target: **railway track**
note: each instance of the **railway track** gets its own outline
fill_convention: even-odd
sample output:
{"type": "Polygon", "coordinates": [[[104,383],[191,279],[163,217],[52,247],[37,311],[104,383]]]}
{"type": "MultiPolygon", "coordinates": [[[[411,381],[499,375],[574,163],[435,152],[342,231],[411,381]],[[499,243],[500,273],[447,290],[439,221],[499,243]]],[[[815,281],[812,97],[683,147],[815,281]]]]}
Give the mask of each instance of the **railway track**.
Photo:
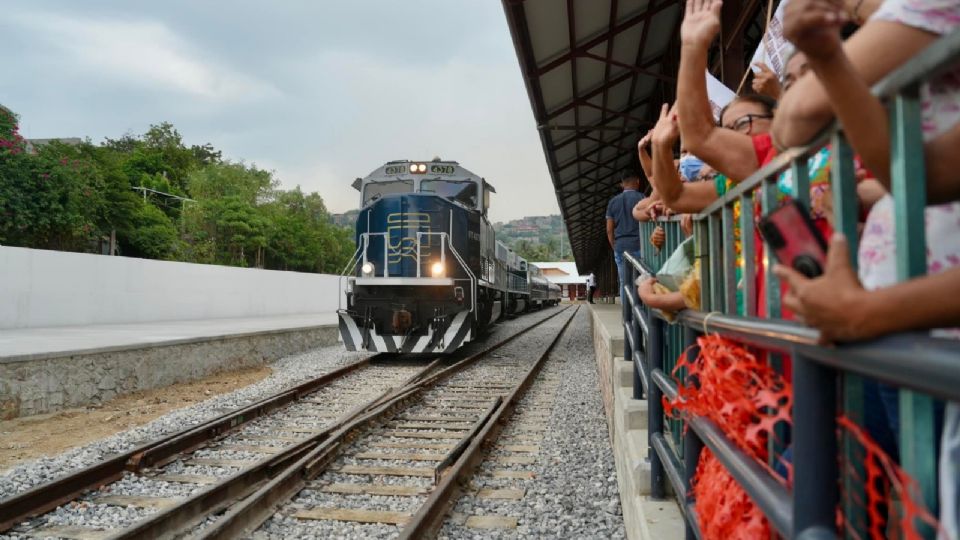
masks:
{"type": "Polygon", "coordinates": [[[373,531],[314,528],[298,531],[257,531],[266,521],[278,515],[285,519],[401,526],[399,538],[421,538],[434,533],[483,456],[483,450],[490,447],[576,313],[575,309],[559,329],[545,329],[545,333],[555,333],[533,358],[486,358],[490,351],[484,351],[460,361],[405,389],[392,399],[347,424],[323,444],[234,507],[214,523],[196,534],[197,538],[284,537],[301,535],[365,537],[373,531]],[[409,511],[384,510],[377,505],[377,497],[407,498],[409,511]],[[371,503],[359,508],[351,504],[350,498],[359,495],[371,503]]]}
{"type": "MultiPolygon", "coordinates": [[[[295,473],[306,462],[316,468],[317,456],[326,456],[339,449],[353,436],[358,426],[366,425],[448,378],[485,355],[556,316],[560,311],[444,369],[444,360],[380,363],[381,355],[358,361],[254,404],[142,446],[0,502],[0,532],[15,536],[89,539],[104,538],[170,538],[186,535],[199,524],[207,524],[200,535],[219,538],[240,523],[237,518],[264,490],[295,473]],[[110,509],[113,527],[121,513],[121,529],[102,530],[96,520],[80,525],[59,523],[54,519],[35,519],[66,503],[73,505],[99,505],[110,509]]],[[[410,414],[404,419],[397,418],[396,429],[421,431],[429,423],[426,414],[410,414]]],[[[491,400],[485,414],[472,414],[471,433],[478,434],[503,400],[491,400]]],[[[456,443],[434,470],[448,468],[467,447],[456,443]]],[[[450,450],[436,441],[433,450],[450,450]]],[[[337,485],[325,491],[349,489],[337,485]]],[[[477,411],[476,407],[462,407],[463,411],[477,411]]]]}

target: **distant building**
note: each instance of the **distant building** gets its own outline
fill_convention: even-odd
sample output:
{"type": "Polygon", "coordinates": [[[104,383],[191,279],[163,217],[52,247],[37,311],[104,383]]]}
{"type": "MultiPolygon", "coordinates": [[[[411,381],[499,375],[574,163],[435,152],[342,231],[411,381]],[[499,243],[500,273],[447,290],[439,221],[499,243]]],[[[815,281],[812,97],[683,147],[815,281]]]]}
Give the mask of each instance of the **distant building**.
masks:
{"type": "Polygon", "coordinates": [[[553,283],[561,286],[561,296],[568,298],[572,301],[578,298],[585,298],[587,293],[586,288],[587,276],[580,275],[574,262],[534,262],[533,264],[541,269],[544,277],[553,283]]]}
{"type": "Polygon", "coordinates": [[[58,141],[64,144],[76,146],[82,143],[82,139],[74,137],[67,137],[65,138],[56,138],[34,139],[26,139],[26,149],[27,153],[36,154],[39,148],[54,141],[58,141]]]}

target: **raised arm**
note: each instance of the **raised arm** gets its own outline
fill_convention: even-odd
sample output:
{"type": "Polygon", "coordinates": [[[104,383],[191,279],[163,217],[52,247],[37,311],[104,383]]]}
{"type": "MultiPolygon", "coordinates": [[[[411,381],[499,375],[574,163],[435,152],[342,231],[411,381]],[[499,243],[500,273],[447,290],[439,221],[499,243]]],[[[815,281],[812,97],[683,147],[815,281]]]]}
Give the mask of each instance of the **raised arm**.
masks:
{"type": "Polygon", "coordinates": [[[668,105],[663,104],[660,117],[653,131],[653,183],[663,202],[666,206],[678,213],[697,213],[717,199],[716,189],[711,182],[683,182],[673,162],[673,149],[679,137],[679,132],[676,112],[668,109],[668,105]]]}
{"type": "Polygon", "coordinates": [[[750,136],[717,126],[714,122],[707,92],[705,74],[707,70],[708,50],[720,27],[721,0],[687,0],[686,11],[681,27],[681,54],[677,88],[679,125],[686,149],[717,170],[737,182],[741,181],[757,170],[759,166],[750,136]]]}
{"type": "MultiPolygon", "coordinates": [[[[809,63],[824,94],[832,105],[831,110],[843,124],[845,133],[866,166],[886,188],[890,189],[890,142],[888,114],[882,102],[872,94],[867,83],[844,50],[838,29],[848,20],[844,7],[826,0],[796,0],[789,3],[785,11],[785,36],[807,55],[809,63]]],[[[960,176],[956,173],[960,160],[956,151],[957,143],[948,132],[940,141],[932,141],[926,147],[928,170],[928,201],[933,202],[944,202],[956,199],[960,191],[960,176]]],[[[938,37],[933,34],[899,24],[880,21],[869,22],[862,32],[869,32],[874,25],[895,26],[897,48],[904,47],[919,51],[938,37]]]]}
{"type": "Polygon", "coordinates": [[[650,142],[652,137],[652,129],[638,142],[638,156],[644,174],[649,182],[650,182],[653,175],[652,160],[649,149],[650,142]]]}
{"type": "MultiPolygon", "coordinates": [[[[902,24],[880,20],[871,20],[839,47],[837,31],[831,28],[811,29],[807,21],[834,17],[833,27],[848,16],[829,0],[791,0],[784,12],[792,14],[791,35],[802,43],[801,50],[805,47],[813,72],[803,76],[783,96],[773,123],[772,132],[775,143],[781,148],[805,144],[832,121],[836,110],[842,111],[868,131],[870,125],[863,125],[861,121],[876,122],[863,117],[876,111],[877,100],[867,97],[867,88],[904,63],[936,39],[935,35],[902,24]],[[816,61],[811,54],[817,56],[828,45],[837,49],[816,61]],[[817,44],[814,40],[829,37],[829,43],[817,44]],[[844,94],[842,104],[835,100],[844,94]],[[846,61],[837,56],[841,51],[846,61]],[[840,80],[844,86],[838,87],[840,80]]],[[[878,176],[881,169],[887,171],[889,167],[874,167],[869,161],[877,159],[876,153],[865,147],[856,150],[878,176]],[[874,153],[869,159],[866,153],[874,153]]],[[[875,138],[882,141],[885,148],[889,143],[888,138],[875,133],[875,138]]],[[[850,129],[844,120],[845,131],[850,129]]],[[[849,133],[852,143],[855,135],[849,133]]]]}

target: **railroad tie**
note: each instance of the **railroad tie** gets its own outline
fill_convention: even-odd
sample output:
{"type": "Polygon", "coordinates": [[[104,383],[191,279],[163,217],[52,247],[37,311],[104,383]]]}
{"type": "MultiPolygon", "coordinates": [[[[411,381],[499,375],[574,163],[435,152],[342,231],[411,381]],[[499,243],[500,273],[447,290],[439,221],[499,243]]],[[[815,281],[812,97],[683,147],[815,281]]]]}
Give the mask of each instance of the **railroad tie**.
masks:
{"type": "Polygon", "coordinates": [[[420,422],[405,422],[395,424],[391,427],[398,429],[426,429],[430,430],[439,429],[455,431],[465,431],[473,428],[474,423],[463,423],[441,422],[428,423],[420,422]]]}
{"type": "Polygon", "coordinates": [[[518,432],[537,433],[541,433],[546,431],[548,427],[544,424],[526,423],[518,423],[512,427],[518,432]]]}
{"type": "Polygon", "coordinates": [[[129,506],[143,508],[163,509],[177,505],[182,498],[155,497],[147,496],[104,495],[93,500],[94,503],[98,504],[114,506],[129,506]]]}
{"type": "Polygon", "coordinates": [[[318,434],[323,433],[329,431],[329,428],[313,427],[305,427],[300,427],[282,428],[282,431],[297,433],[318,434]]]}
{"type": "Polygon", "coordinates": [[[506,444],[504,445],[500,445],[500,449],[511,452],[526,453],[537,454],[539,451],[539,445],[520,445],[506,444]]]}
{"type": "Polygon", "coordinates": [[[522,499],[525,494],[525,489],[505,489],[483,488],[478,491],[476,496],[480,498],[490,499],[511,500],[518,501],[522,499]]]}
{"type": "Polygon", "coordinates": [[[163,481],[177,483],[190,483],[203,485],[216,484],[222,479],[214,476],[181,474],[164,474],[152,477],[153,480],[163,481]]]}
{"type": "Polygon", "coordinates": [[[73,540],[100,540],[108,538],[115,534],[116,530],[107,530],[90,528],[79,526],[67,526],[54,526],[46,527],[25,533],[26,535],[37,538],[54,537],[65,538],[73,540]]]}
{"type": "Polygon", "coordinates": [[[331,471],[337,472],[343,474],[381,476],[402,476],[425,477],[433,478],[436,470],[432,467],[401,467],[379,466],[363,466],[345,465],[338,468],[332,468],[331,471]]]}
{"type": "Polygon", "coordinates": [[[422,496],[430,493],[427,487],[399,485],[373,484],[333,483],[324,485],[309,485],[306,489],[317,490],[328,493],[369,495],[386,496],[422,496]]]}
{"type": "Polygon", "coordinates": [[[531,471],[526,471],[508,470],[499,469],[488,472],[488,474],[494,478],[523,479],[531,479],[535,478],[535,473],[531,471]]]}
{"type": "Polygon", "coordinates": [[[284,448],[280,447],[275,447],[260,445],[232,444],[225,444],[216,448],[220,450],[241,451],[273,455],[278,454],[284,451],[284,448]]]}
{"type": "Polygon", "coordinates": [[[382,459],[389,460],[393,459],[398,460],[425,461],[444,461],[446,454],[407,453],[377,452],[361,452],[353,456],[354,458],[375,460],[382,459]]]}
{"type": "Polygon", "coordinates": [[[251,435],[240,435],[239,438],[245,441],[283,442],[298,443],[306,440],[305,438],[274,435],[253,436],[251,435]]]}
{"type": "Polygon", "coordinates": [[[403,415],[397,419],[404,421],[440,422],[468,422],[472,423],[478,421],[478,416],[457,416],[427,415],[403,415]]]}
{"type": "Polygon", "coordinates": [[[437,432],[427,432],[405,431],[388,431],[383,433],[383,436],[387,437],[402,438],[414,438],[437,439],[460,439],[463,433],[437,432]]]}
{"type": "Polygon", "coordinates": [[[292,515],[296,518],[300,519],[323,520],[329,520],[366,523],[378,523],[400,525],[406,524],[412,514],[404,512],[381,511],[343,508],[316,508],[314,509],[300,511],[292,515]]]}
{"type": "Polygon", "coordinates": [[[480,516],[474,515],[468,517],[465,524],[468,528],[489,529],[513,529],[517,527],[519,518],[510,516],[486,515],[480,516]]]}
{"type": "Polygon", "coordinates": [[[374,441],[367,444],[372,447],[385,448],[412,449],[450,450],[456,446],[454,444],[446,443],[434,443],[422,442],[415,440],[411,440],[409,441],[400,442],[382,441],[374,441]]]}
{"type": "Polygon", "coordinates": [[[192,458],[185,463],[188,465],[200,465],[218,467],[231,467],[243,469],[254,465],[259,461],[255,460],[229,459],[205,458],[192,458]]]}
{"type": "Polygon", "coordinates": [[[533,456],[502,455],[494,457],[494,461],[498,463],[505,464],[536,464],[537,458],[533,456]]]}

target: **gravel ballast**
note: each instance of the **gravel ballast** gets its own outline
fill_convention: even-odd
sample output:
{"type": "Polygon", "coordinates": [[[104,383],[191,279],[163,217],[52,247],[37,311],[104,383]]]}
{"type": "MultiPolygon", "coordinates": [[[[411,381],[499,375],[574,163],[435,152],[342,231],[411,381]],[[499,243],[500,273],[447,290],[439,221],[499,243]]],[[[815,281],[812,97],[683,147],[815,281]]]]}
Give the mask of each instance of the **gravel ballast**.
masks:
{"type": "Polygon", "coordinates": [[[226,411],[236,409],[253,403],[280,391],[365,357],[368,353],[345,352],[339,344],[280,359],[273,365],[274,371],[268,378],[242,389],[215,397],[192,406],[175,411],[146,424],[91,444],[76,448],[55,457],[44,458],[21,464],[0,476],[0,499],[6,498],[40,484],[51,481],[74,471],[168,434],[173,433],[219,416],[226,411]]]}
{"type": "Polygon", "coordinates": [[[509,425],[503,430],[492,456],[518,456],[531,454],[501,450],[504,445],[532,444],[539,447],[534,464],[510,464],[492,461],[490,455],[481,466],[481,471],[504,470],[530,471],[534,473],[533,480],[495,479],[482,473],[474,476],[472,488],[524,489],[525,493],[520,501],[479,498],[472,493],[462,496],[440,532],[439,538],[625,538],[613,454],[609,441],[594,357],[588,309],[581,309],[519,406],[509,425]],[[497,515],[517,518],[517,528],[483,529],[467,527],[463,524],[466,518],[475,515],[497,515]],[[546,424],[547,428],[543,433],[522,432],[516,428],[522,424],[546,424]],[[557,381],[556,390],[548,393],[541,390],[545,381],[557,381]],[[538,412],[549,408],[549,418],[531,417],[535,408],[538,412]]]}
{"type": "MultiPolygon", "coordinates": [[[[554,536],[553,530],[577,531],[589,537],[603,530],[602,537],[623,537],[619,506],[608,502],[606,483],[616,501],[616,484],[596,378],[586,310],[581,310],[540,377],[572,376],[574,380],[564,380],[552,394],[539,393],[535,384],[526,399],[541,402],[554,398],[572,404],[582,398],[580,408],[591,412],[584,417],[581,409],[569,419],[554,410],[549,425],[564,422],[565,434],[594,419],[602,450],[581,440],[563,440],[569,452],[590,451],[594,455],[577,457],[555,452],[559,459],[547,453],[547,440],[541,441],[540,461],[535,465],[497,465],[498,469],[542,467],[544,457],[572,463],[580,476],[562,488],[576,496],[573,502],[557,496],[561,492],[545,487],[539,504],[534,504],[513,534],[522,537],[554,536]],[[547,518],[541,528],[533,527],[538,510],[558,513],[585,498],[584,508],[593,509],[597,501],[603,501],[603,511],[615,511],[615,519],[571,521],[547,518]],[[556,370],[560,360],[564,360],[571,375],[556,370]],[[602,468],[606,475],[601,482],[594,478],[602,468]],[[587,478],[598,484],[595,490],[585,483],[587,478]],[[592,469],[584,464],[589,460],[594,464],[592,469]]],[[[176,432],[252,403],[364,357],[367,353],[349,353],[334,345],[286,358],[274,363],[272,376],[250,386],[171,413],[150,423],[56,456],[22,464],[0,477],[0,500],[165,435],[176,432]]],[[[319,412],[318,406],[294,405],[282,413],[253,421],[222,441],[245,449],[209,447],[165,467],[161,473],[222,477],[237,473],[236,468],[189,463],[191,459],[242,460],[265,459],[267,453],[256,453],[254,446],[273,447],[277,443],[257,438],[273,435],[308,437],[282,428],[293,422],[300,427],[324,427],[338,416],[412,375],[422,365],[374,367],[364,376],[375,382],[334,383],[311,396],[330,405],[319,412]]],[[[58,524],[115,529],[125,527],[157,510],[109,506],[94,502],[99,495],[185,497],[207,487],[170,482],[129,474],[120,481],[32,521],[27,528],[58,524]]],[[[293,510],[335,505],[337,498],[317,490],[307,490],[295,497],[287,510],[266,523],[255,537],[272,538],[299,536],[362,538],[395,536],[399,529],[391,525],[363,525],[326,521],[306,521],[289,517],[293,510]]],[[[522,363],[544,349],[571,312],[555,318],[505,346],[473,367],[474,376],[456,375],[448,383],[468,383],[479,374],[483,380],[504,380],[507,372],[526,370],[522,363]]],[[[462,357],[559,311],[556,307],[500,323],[485,337],[460,351],[462,357]]],[[[413,511],[419,497],[349,496],[350,507],[361,508],[365,502],[380,510],[413,511]]],[[[376,477],[379,484],[432,486],[432,479],[411,477],[376,477]]],[[[327,473],[324,482],[358,482],[356,475],[327,473]]],[[[366,465],[411,464],[400,460],[367,461],[366,465]]],[[[487,536],[491,531],[470,529],[466,537],[487,536]]],[[[471,507],[487,513],[502,513],[493,506],[487,511],[484,503],[471,507]]],[[[461,433],[452,431],[453,440],[430,440],[425,442],[455,442],[461,433]]],[[[586,431],[572,436],[576,439],[593,439],[586,431]]],[[[426,414],[414,407],[404,412],[409,415],[426,414]]],[[[431,414],[463,415],[450,405],[451,411],[431,414]]],[[[340,465],[358,463],[351,458],[341,458],[340,465]]],[[[549,475],[538,470],[536,483],[549,475]]],[[[24,538],[14,531],[3,538],[24,538]]],[[[537,491],[528,487],[527,500],[537,491]]],[[[358,449],[384,451],[381,447],[358,449]]],[[[563,478],[550,480],[563,485],[563,478]]],[[[530,434],[517,434],[517,440],[530,434]]]]}

